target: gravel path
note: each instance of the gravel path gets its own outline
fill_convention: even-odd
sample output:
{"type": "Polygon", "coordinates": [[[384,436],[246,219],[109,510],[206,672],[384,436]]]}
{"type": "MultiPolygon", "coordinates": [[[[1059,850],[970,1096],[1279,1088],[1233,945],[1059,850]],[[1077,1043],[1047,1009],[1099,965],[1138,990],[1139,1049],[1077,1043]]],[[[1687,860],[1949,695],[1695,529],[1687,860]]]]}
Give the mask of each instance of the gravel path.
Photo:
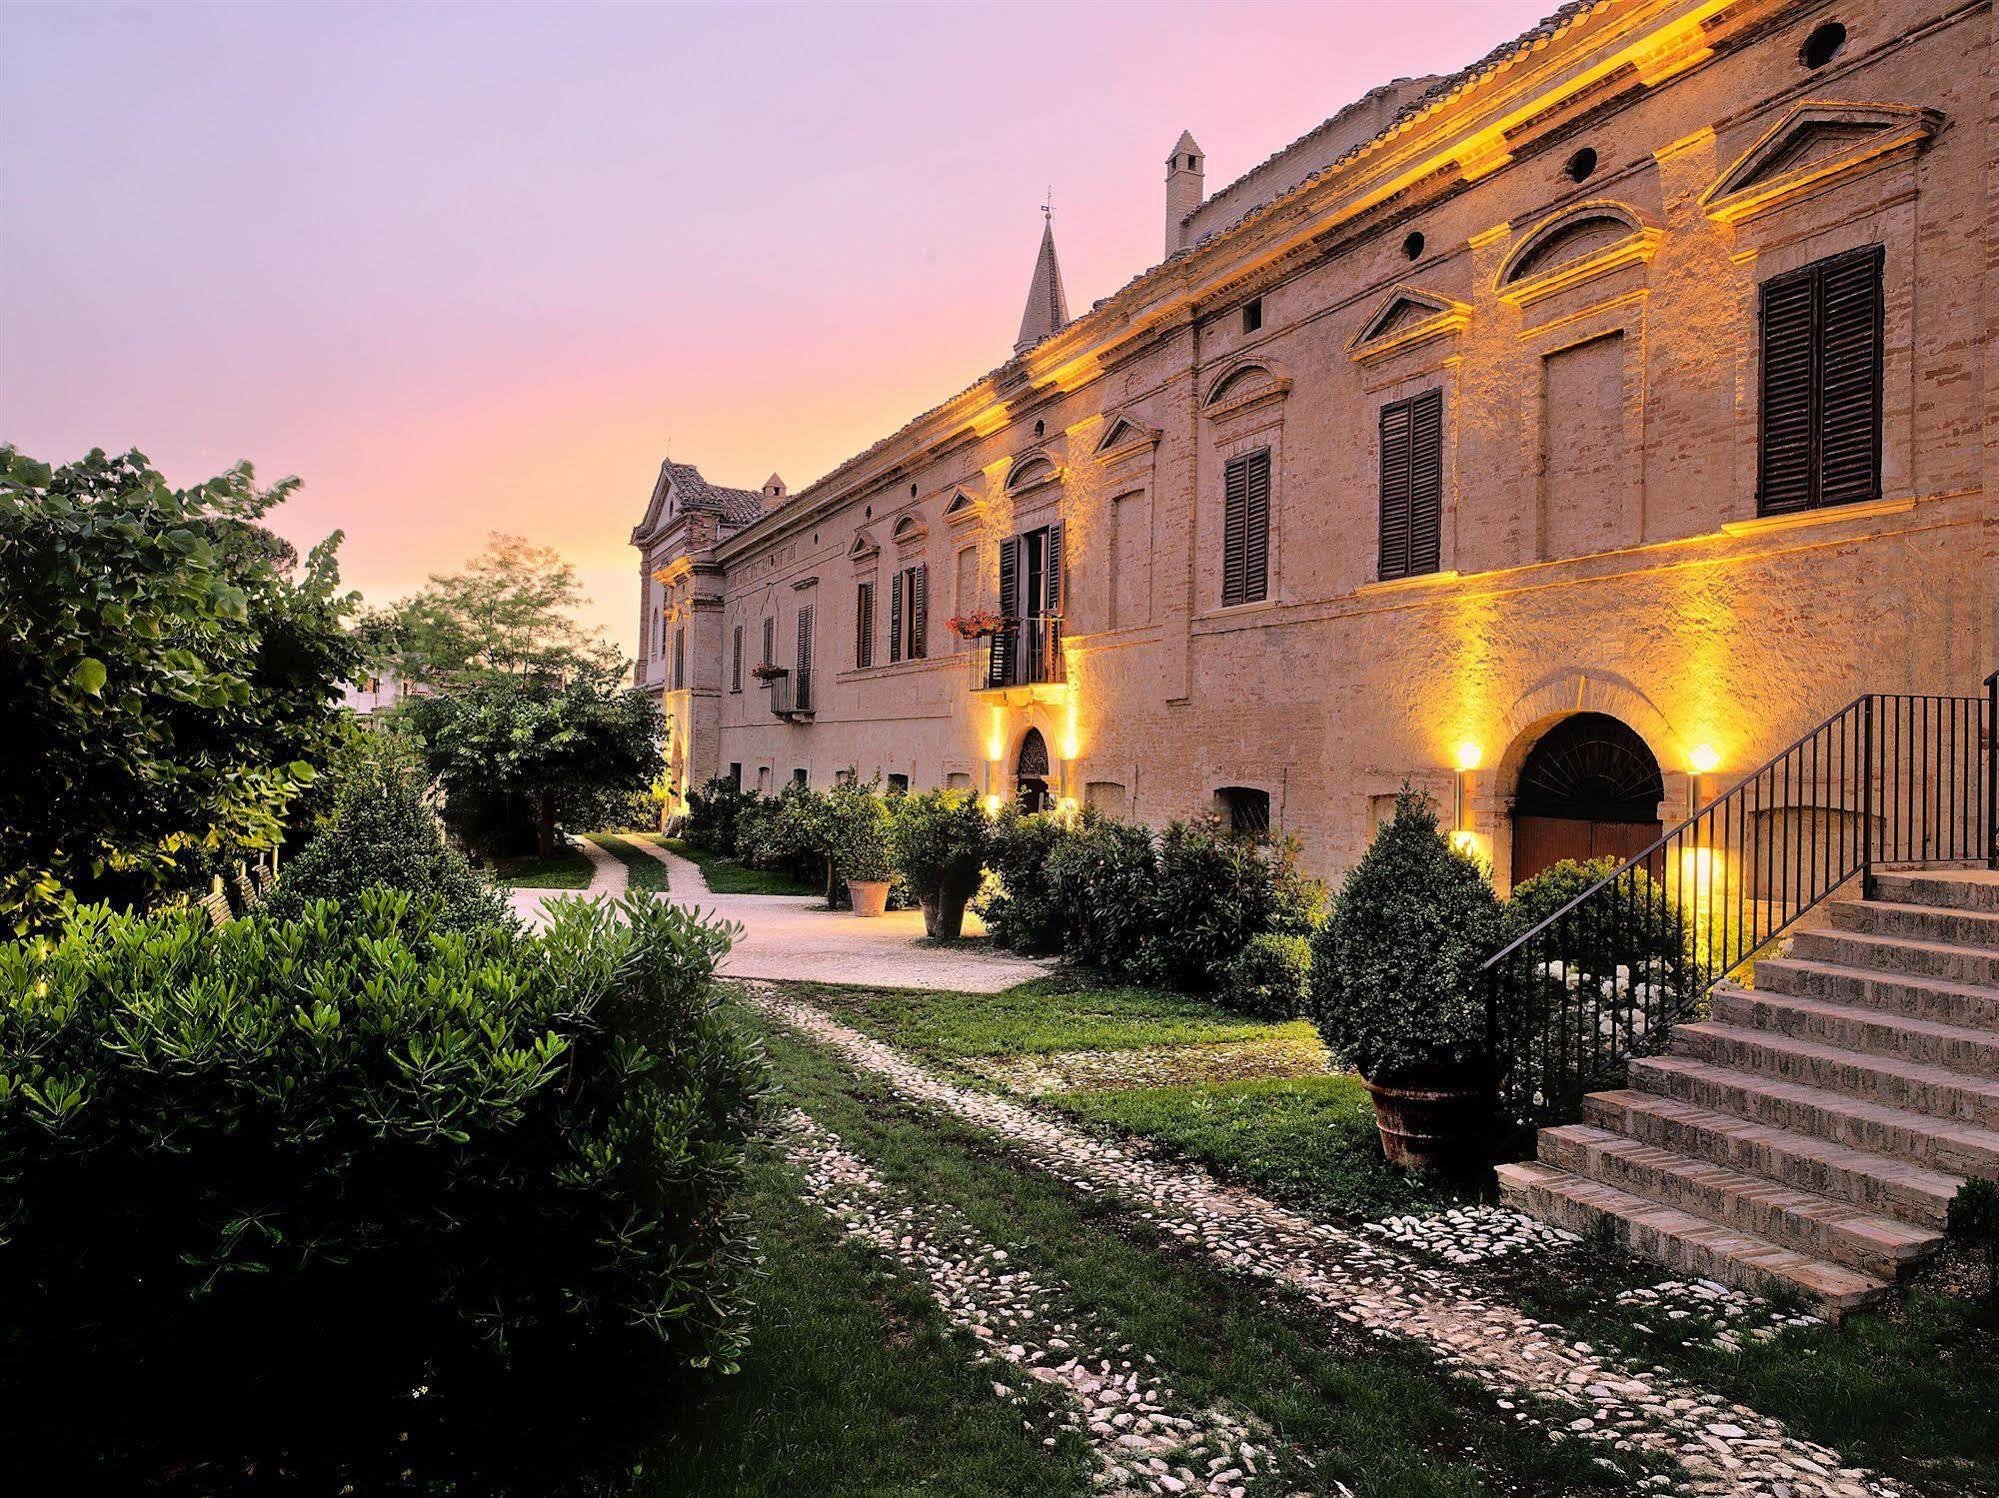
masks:
{"type": "Polygon", "coordinates": [[[1468,1375],[1502,1397],[1522,1393],[1571,1401],[1589,1409],[1549,1435],[1600,1442],[1608,1455],[1631,1449],[1678,1460],[1688,1473],[1687,1492],[1786,1498],[1907,1494],[1907,1488],[1861,1470],[1842,1469],[1837,1453],[1788,1435],[1778,1422],[1656,1370],[1634,1369],[1509,1306],[1483,1302],[1450,1273],[1416,1263],[1385,1242],[1332,1226],[1218,1182],[1199,1168],[1095,1137],[1003,1097],[956,1085],[812,1006],[757,988],[751,998],[765,1014],[834,1052],[905,1097],[999,1136],[1019,1159],[1087,1193],[1106,1192],[1128,1203],[1190,1250],[1203,1252],[1226,1269],[1280,1280],[1339,1318],[1375,1334],[1413,1337],[1432,1346],[1444,1367],[1468,1375]]]}
{"type": "Polygon", "coordinates": [[[870,1165],[802,1111],[793,1110],[787,1119],[781,1147],[804,1181],[804,1199],[844,1225],[845,1231],[924,1282],[950,1325],[969,1332],[984,1348],[976,1362],[1011,1366],[1011,1382],[994,1381],[994,1395],[1024,1405],[1018,1387],[1030,1379],[1065,1397],[1053,1412],[1042,1444],[1054,1447],[1059,1429],[1074,1432],[1089,1444],[1098,1462],[1098,1490],[1115,1495],[1205,1494],[1220,1498],[1283,1492],[1282,1472],[1311,1465],[1292,1453],[1282,1457],[1244,1422],[1217,1410],[1188,1407],[1163,1380],[1152,1357],[1113,1339],[1069,1304],[1064,1287],[1012,1264],[1007,1250],[982,1237],[955,1209],[922,1201],[889,1185],[870,1165]]]}

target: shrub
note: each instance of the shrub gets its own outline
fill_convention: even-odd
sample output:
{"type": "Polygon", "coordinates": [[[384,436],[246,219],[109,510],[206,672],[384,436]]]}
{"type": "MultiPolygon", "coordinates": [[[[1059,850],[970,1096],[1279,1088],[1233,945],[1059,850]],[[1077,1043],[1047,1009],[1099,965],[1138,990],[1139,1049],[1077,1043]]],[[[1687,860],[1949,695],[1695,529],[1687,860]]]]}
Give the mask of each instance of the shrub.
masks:
{"type": "Polygon", "coordinates": [[[1947,1229],[1951,1236],[1983,1250],[1988,1276],[1987,1297],[1999,1302],[1999,1182],[1974,1176],[1961,1186],[1948,1206],[1947,1229]]]}
{"type": "Polygon", "coordinates": [[[973,794],[964,791],[928,790],[906,794],[893,799],[889,834],[892,859],[919,898],[939,897],[948,900],[966,900],[977,889],[989,831],[987,819],[973,794]]]}
{"type": "Polygon", "coordinates": [[[546,934],[441,928],[437,900],[375,888],[348,902],[309,902],[295,921],[256,915],[216,931],[187,911],[135,917],[88,907],[56,939],[0,946],[0,1190],[10,1205],[0,1257],[10,1336],[0,1341],[0,1438],[92,1490],[233,1489],[244,1471],[274,1472],[304,1491],[381,1491],[405,1472],[448,1473],[464,1492],[540,1492],[687,1397],[682,1385],[736,1360],[744,1338],[739,1282],[748,1250],[730,1206],[764,1110],[764,1067],[749,1042],[721,1016],[711,974],[731,932],[662,901],[557,902],[546,934]]]}
{"type": "Polygon", "coordinates": [[[1139,825],[1086,816],[1053,845],[1043,869],[1049,893],[1063,917],[1062,947],[1066,957],[1117,974],[1136,973],[1156,916],[1155,899],[1159,880],[1158,857],[1150,830],[1139,825]]]}
{"type": "Polygon", "coordinates": [[[754,790],[746,791],[733,780],[719,777],[708,780],[698,791],[689,793],[686,821],[681,835],[696,846],[721,856],[734,856],[738,850],[739,826],[747,805],[762,800],[754,790]]]}
{"type": "Polygon", "coordinates": [[[1475,977],[1480,966],[1497,948],[1503,928],[1501,906],[1478,862],[1448,845],[1429,802],[1405,787],[1391,819],[1345,877],[1330,918],[1312,942],[1312,1014],[1334,1057],[1374,1081],[1487,1066],[1484,1000],[1475,977]]]}
{"type": "Polygon", "coordinates": [[[889,805],[873,786],[838,785],[826,795],[826,819],[829,835],[828,854],[840,880],[893,881],[895,872],[890,855],[888,834],[891,814],[889,805]]]}
{"type": "Polygon", "coordinates": [[[1311,962],[1311,943],[1303,936],[1268,931],[1251,938],[1237,955],[1224,964],[1218,998],[1224,1006],[1258,1018],[1281,1020],[1296,1018],[1303,1012],[1307,1000],[1311,962]]]}
{"type": "MultiPolygon", "coordinates": [[[[1691,954],[1687,922],[1681,908],[1643,868],[1636,868],[1619,884],[1617,898],[1601,900],[1588,921],[1556,930],[1536,945],[1537,957],[1581,965],[1588,972],[1609,974],[1621,965],[1633,972],[1659,964],[1667,977],[1677,978],[1691,954]]],[[[1616,872],[1625,860],[1608,856],[1586,862],[1562,860],[1516,886],[1506,909],[1511,937],[1521,936],[1616,872]]]]}
{"type": "Polygon", "coordinates": [[[511,925],[514,920],[504,896],[482,879],[445,839],[438,819],[408,776],[390,764],[351,780],[330,825],[314,836],[284,868],[269,898],[268,913],[276,920],[298,919],[310,901],[321,899],[353,900],[369,887],[382,886],[437,897],[437,928],[462,931],[493,924],[511,925]]]}
{"type": "Polygon", "coordinates": [[[980,900],[979,911],[992,937],[1003,946],[1030,955],[1054,954],[1062,951],[1066,922],[1065,906],[1049,881],[1046,866],[1051,853],[1067,835],[1064,821],[1054,813],[1029,814],[1008,806],[991,826],[985,862],[997,885],[980,900]]]}
{"type": "Polygon", "coordinates": [[[1295,844],[1231,835],[1216,818],[1171,825],[1160,838],[1158,878],[1152,894],[1150,928],[1140,966],[1149,981],[1202,992],[1218,986],[1223,965],[1256,935],[1269,931],[1300,935],[1312,931],[1323,906],[1323,889],[1297,872],[1295,844]]]}

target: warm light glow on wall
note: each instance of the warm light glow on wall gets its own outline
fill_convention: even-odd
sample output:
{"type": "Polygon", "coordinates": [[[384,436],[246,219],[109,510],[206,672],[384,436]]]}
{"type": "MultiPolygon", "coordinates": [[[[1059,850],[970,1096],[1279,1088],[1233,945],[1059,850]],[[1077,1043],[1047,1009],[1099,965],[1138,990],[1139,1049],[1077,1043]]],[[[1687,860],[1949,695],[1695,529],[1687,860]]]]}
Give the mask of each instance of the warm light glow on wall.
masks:
{"type": "Polygon", "coordinates": [[[1070,693],[1067,710],[1066,727],[1059,747],[1061,758],[1072,761],[1079,757],[1079,738],[1077,726],[1077,710],[1073,688],[1070,693]]]}
{"type": "Polygon", "coordinates": [[[1708,774],[1716,769],[1720,761],[1719,753],[1710,745],[1704,743],[1694,747],[1689,753],[1689,764],[1696,774],[1708,774]]]}
{"type": "Polygon", "coordinates": [[[990,714],[990,729],[987,745],[987,758],[994,763],[1000,762],[1004,756],[1004,718],[1000,708],[992,707],[990,714]]]}
{"type": "Polygon", "coordinates": [[[1456,762],[1458,770],[1467,772],[1477,769],[1482,761],[1482,750],[1476,742],[1464,741],[1456,747],[1456,762]]]}
{"type": "Polygon", "coordinates": [[[984,799],[983,806],[986,814],[990,817],[997,817],[1001,807],[1001,798],[996,794],[988,794],[984,799]]]}

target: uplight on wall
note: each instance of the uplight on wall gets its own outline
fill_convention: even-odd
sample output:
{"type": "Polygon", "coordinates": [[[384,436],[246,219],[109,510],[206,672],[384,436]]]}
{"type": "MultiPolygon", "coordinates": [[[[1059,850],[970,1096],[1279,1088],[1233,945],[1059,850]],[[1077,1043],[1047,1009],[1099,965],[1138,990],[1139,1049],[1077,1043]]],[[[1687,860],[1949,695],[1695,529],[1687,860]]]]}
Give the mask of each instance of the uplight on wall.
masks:
{"type": "Polygon", "coordinates": [[[1473,741],[1460,742],[1456,749],[1457,773],[1454,780],[1454,806],[1453,825],[1456,836],[1470,836],[1467,821],[1467,781],[1470,774],[1476,770],[1482,759],[1480,747],[1473,741]]]}
{"type": "Polygon", "coordinates": [[[1688,796],[1687,815],[1691,818],[1703,803],[1701,791],[1701,777],[1714,771],[1719,763],[1719,754],[1711,745],[1703,743],[1690,749],[1688,760],[1691,772],[1688,778],[1688,796]]]}

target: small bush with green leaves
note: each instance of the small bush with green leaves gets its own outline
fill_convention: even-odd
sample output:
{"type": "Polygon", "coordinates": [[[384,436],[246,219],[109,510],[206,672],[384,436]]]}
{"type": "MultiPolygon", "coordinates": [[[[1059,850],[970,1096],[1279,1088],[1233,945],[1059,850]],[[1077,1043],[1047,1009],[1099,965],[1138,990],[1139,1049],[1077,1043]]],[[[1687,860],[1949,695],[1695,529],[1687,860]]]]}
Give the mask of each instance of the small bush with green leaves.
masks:
{"type": "Polygon", "coordinates": [[[1218,987],[1223,967],[1252,937],[1268,931],[1305,936],[1318,926],[1324,906],[1324,888],[1298,871],[1296,844],[1234,835],[1215,818],[1171,825],[1159,839],[1158,874],[1151,897],[1150,928],[1140,960],[1141,973],[1151,982],[1198,992],[1218,987]]]}
{"type": "Polygon", "coordinates": [[[445,930],[468,930],[487,924],[511,925],[515,921],[503,896],[479,876],[445,838],[438,819],[405,769],[390,763],[352,777],[330,824],[316,834],[284,867],[267,903],[273,919],[297,919],[313,899],[353,900],[370,887],[383,886],[436,897],[439,903],[436,925],[445,930]]]}
{"type": "Polygon", "coordinates": [[[838,878],[844,881],[891,881],[896,876],[889,849],[890,806],[873,785],[848,784],[838,785],[826,794],[826,820],[829,855],[838,878]]]}
{"type": "Polygon", "coordinates": [[[1056,813],[1029,814],[1010,806],[1001,812],[990,828],[985,864],[994,877],[990,891],[981,897],[979,912],[989,932],[999,944],[1028,955],[1048,955],[1062,952],[1067,919],[1066,905],[1049,881],[1046,865],[1053,851],[1066,837],[1065,821],[1056,813]]]}
{"type": "MultiPolygon", "coordinates": [[[[1539,961],[1557,960],[1591,973],[1612,974],[1620,965],[1632,972],[1656,973],[1662,982],[1679,983],[1691,953],[1687,920],[1679,904],[1642,868],[1635,868],[1615,887],[1614,898],[1600,897],[1592,906],[1588,920],[1555,928],[1534,946],[1539,961]]],[[[1507,905],[1509,939],[1527,933],[1617,872],[1625,860],[1608,856],[1585,862],[1563,859],[1516,886],[1507,905]]]]}
{"type": "Polygon", "coordinates": [[[1308,998],[1311,963],[1311,943],[1307,937],[1266,931],[1252,938],[1223,967],[1217,999],[1226,1007],[1257,1018],[1285,1021],[1302,1015],[1308,998]]]}
{"type": "Polygon", "coordinates": [[[1949,1205],[1947,1219],[1947,1229],[1951,1236],[1983,1250],[1988,1274],[1987,1297],[1999,1302],[1999,1182],[1975,1176],[1961,1186],[1949,1205]]]}
{"type": "Polygon", "coordinates": [[[1043,872],[1050,894],[1064,915],[1062,948],[1067,958],[1117,974],[1136,973],[1154,923],[1160,863],[1152,832],[1143,826],[1085,815],[1050,849],[1043,872]]]}
{"type": "Polygon", "coordinates": [[[405,1473],[448,1474],[462,1492],[549,1492],[586,1446],[600,1456],[677,1406],[675,1389],[734,1362],[743,1346],[745,1243],[731,1206],[767,1096],[762,1058],[720,1011],[711,975],[733,932],[661,901],[556,902],[547,932],[444,928],[439,901],[377,888],[346,902],[309,901],[291,921],[259,914],[214,931],[188,911],[139,916],[85,908],[54,938],[0,946],[0,1283],[10,1330],[0,1342],[0,1438],[81,1486],[102,1490],[236,1491],[247,1471],[281,1475],[299,1491],[380,1491],[405,1473]]]}
{"type": "Polygon", "coordinates": [[[1374,1082],[1425,1075],[1474,1073],[1489,1066],[1484,1000],[1476,974],[1498,946],[1504,925],[1501,905],[1478,861],[1450,847],[1428,800],[1404,788],[1391,818],[1347,875],[1327,921],[1312,942],[1312,1014],[1332,1055],[1374,1082]]]}
{"type": "Polygon", "coordinates": [[[939,898],[947,902],[967,900],[978,888],[989,832],[989,821],[971,792],[934,789],[906,794],[892,799],[889,839],[891,856],[916,899],[939,898]]]}
{"type": "Polygon", "coordinates": [[[682,836],[699,848],[721,856],[734,856],[738,851],[739,826],[746,806],[761,799],[754,790],[746,791],[733,779],[716,777],[709,780],[698,790],[690,794],[682,836]]]}

